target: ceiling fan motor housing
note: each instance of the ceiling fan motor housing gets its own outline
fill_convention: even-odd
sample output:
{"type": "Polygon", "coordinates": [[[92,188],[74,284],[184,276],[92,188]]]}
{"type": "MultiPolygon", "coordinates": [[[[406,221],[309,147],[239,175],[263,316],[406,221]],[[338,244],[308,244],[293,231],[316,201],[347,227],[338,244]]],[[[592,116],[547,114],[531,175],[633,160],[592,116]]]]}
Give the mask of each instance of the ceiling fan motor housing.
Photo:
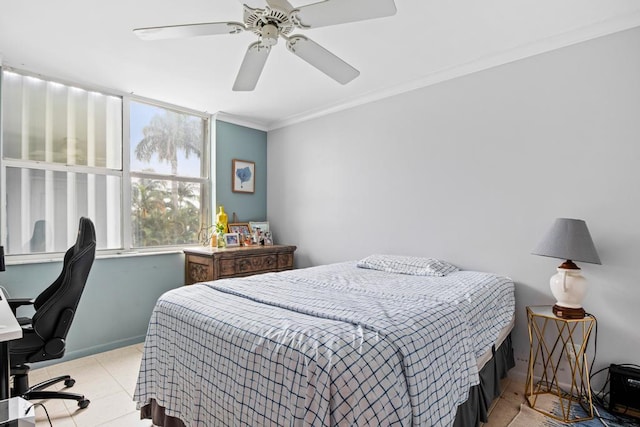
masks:
{"type": "Polygon", "coordinates": [[[288,13],[277,9],[269,8],[264,9],[254,8],[244,5],[244,21],[247,30],[251,31],[260,36],[263,36],[263,28],[268,25],[273,25],[282,34],[288,35],[294,28],[294,24],[290,19],[288,13]]]}

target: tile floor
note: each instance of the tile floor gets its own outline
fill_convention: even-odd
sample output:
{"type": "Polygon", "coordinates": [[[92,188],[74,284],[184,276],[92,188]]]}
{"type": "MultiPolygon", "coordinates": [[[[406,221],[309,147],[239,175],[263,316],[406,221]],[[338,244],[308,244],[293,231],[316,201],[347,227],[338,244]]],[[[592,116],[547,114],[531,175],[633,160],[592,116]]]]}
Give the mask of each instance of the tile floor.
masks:
{"type": "MultiPolygon", "coordinates": [[[[91,402],[88,408],[80,410],[74,400],[49,400],[43,402],[49,414],[53,427],[151,427],[151,420],[141,420],[132,398],[142,355],[142,344],[130,346],[33,370],[30,374],[30,385],[60,375],[70,374],[77,383],[68,391],[84,394],[91,402]]],[[[49,426],[44,410],[36,406],[36,415],[37,427],[45,427],[49,426]]],[[[61,383],[59,389],[65,388],[61,383]]]]}
{"type": "MultiPolygon", "coordinates": [[[[152,427],[150,420],[140,420],[138,412],[132,398],[142,354],[142,343],[34,370],[30,373],[30,383],[34,384],[59,375],[69,374],[77,381],[69,391],[83,394],[92,401],[87,409],[79,409],[76,402],[71,400],[50,400],[43,402],[49,414],[53,427],[152,427]]],[[[506,427],[517,414],[523,399],[524,385],[506,378],[502,384],[503,395],[495,401],[486,427],[506,427]]],[[[36,411],[37,427],[45,427],[49,426],[44,410],[37,406],[36,411]]],[[[61,384],[58,388],[64,388],[61,384]]]]}
{"type": "Polygon", "coordinates": [[[521,404],[525,402],[524,394],[525,388],[524,383],[507,377],[502,381],[501,386],[502,394],[493,403],[491,408],[488,422],[484,424],[484,427],[507,427],[518,414],[520,410],[521,404]]]}

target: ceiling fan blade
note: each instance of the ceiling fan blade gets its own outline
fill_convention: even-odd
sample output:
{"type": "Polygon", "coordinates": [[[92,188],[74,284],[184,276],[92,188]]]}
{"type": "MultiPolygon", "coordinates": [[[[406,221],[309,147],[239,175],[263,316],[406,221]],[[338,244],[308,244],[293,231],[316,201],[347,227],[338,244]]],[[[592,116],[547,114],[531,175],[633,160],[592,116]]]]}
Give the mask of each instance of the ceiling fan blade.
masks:
{"type": "Polygon", "coordinates": [[[238,1],[242,6],[246,5],[254,9],[258,8],[259,9],[264,9],[265,7],[265,0],[238,0],[238,1]]]}
{"type": "Polygon", "coordinates": [[[225,34],[235,34],[246,30],[244,24],[233,22],[218,22],[214,23],[205,23],[166,26],[142,28],[134,29],[133,31],[141,40],[151,40],[170,39],[212,35],[225,34]]]}
{"type": "Polygon", "coordinates": [[[266,0],[267,4],[273,9],[277,9],[285,12],[289,12],[295,8],[286,0],[266,0]]]}
{"type": "Polygon", "coordinates": [[[298,8],[297,17],[303,27],[305,26],[313,28],[371,19],[394,15],[397,12],[394,0],[325,0],[298,8]]]}
{"type": "Polygon", "coordinates": [[[287,48],[296,55],[343,85],[355,79],[360,73],[359,71],[315,42],[301,35],[295,35],[287,38],[287,48]]]}
{"type": "Polygon", "coordinates": [[[260,42],[254,42],[248,48],[235,81],[233,88],[233,91],[252,91],[255,87],[271,50],[271,47],[264,45],[260,42]]]}

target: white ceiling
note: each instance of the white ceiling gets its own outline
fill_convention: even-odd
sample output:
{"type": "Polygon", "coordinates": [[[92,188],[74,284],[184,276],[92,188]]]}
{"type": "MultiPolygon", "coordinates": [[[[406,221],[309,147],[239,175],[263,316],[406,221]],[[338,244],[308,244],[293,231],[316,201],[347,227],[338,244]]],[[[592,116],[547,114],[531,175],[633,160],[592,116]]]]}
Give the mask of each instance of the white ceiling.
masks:
{"type": "MultiPolygon", "coordinates": [[[[314,29],[301,32],[360,70],[362,75],[343,87],[286,50],[282,40],[273,50],[254,92],[233,92],[231,88],[248,45],[258,38],[251,33],[172,40],[142,41],[132,33],[132,28],[205,22],[242,21],[241,1],[234,0],[113,0],[109,1],[85,0],[14,0],[0,3],[0,57],[4,65],[60,79],[155,99],[200,111],[221,112],[264,129],[271,129],[343,108],[416,88],[592,38],[640,25],[640,1],[631,0],[396,0],[397,14],[390,17],[314,29]]],[[[314,1],[294,0],[291,4],[298,6],[314,1]]]]}

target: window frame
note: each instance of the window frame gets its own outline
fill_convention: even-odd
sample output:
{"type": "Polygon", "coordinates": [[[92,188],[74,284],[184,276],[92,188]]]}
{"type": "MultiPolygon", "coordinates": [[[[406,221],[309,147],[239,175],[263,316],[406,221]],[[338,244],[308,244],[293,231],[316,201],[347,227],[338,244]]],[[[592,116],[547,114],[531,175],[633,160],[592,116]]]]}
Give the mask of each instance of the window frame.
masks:
{"type": "MultiPolygon", "coordinates": [[[[65,172],[97,173],[101,175],[116,176],[120,178],[121,209],[120,214],[121,248],[101,249],[96,250],[97,257],[105,257],[149,254],[176,253],[189,246],[196,246],[200,243],[161,246],[137,247],[132,246],[131,190],[132,178],[146,178],[199,183],[201,187],[200,218],[201,226],[208,225],[211,221],[215,198],[213,153],[215,141],[213,129],[215,121],[212,114],[129,93],[125,93],[101,87],[74,82],[4,65],[0,62],[0,244],[5,246],[7,233],[6,202],[6,167],[24,168],[65,172]],[[122,127],[121,170],[102,167],[47,163],[35,160],[4,159],[4,150],[2,114],[4,102],[1,90],[5,71],[77,88],[120,98],[122,102],[122,127]],[[201,177],[185,177],[145,172],[132,172],[130,168],[131,145],[130,130],[130,105],[132,101],[195,116],[203,119],[203,145],[201,161],[201,177]]],[[[62,260],[65,252],[48,252],[33,254],[6,254],[8,264],[56,261],[62,260]]]]}

